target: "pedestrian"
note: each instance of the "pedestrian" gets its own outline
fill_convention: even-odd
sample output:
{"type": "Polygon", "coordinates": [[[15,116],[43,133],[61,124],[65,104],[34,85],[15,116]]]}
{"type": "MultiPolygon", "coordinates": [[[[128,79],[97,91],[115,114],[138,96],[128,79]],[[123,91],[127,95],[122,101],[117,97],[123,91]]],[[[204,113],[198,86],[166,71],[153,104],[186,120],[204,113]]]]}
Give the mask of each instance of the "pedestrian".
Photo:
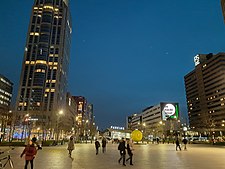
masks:
{"type": "Polygon", "coordinates": [[[121,139],[118,147],[119,152],[120,150],[120,160],[119,158],[118,163],[120,163],[123,158],[123,166],[126,166],[125,162],[126,154],[126,149],[125,151],[126,147],[124,138],[122,138],[122,141],[121,139]]]}
{"type": "Polygon", "coordinates": [[[126,161],[130,160],[130,165],[133,165],[132,158],[133,160],[133,144],[132,139],[131,139],[127,141],[127,152],[129,156],[126,160],[126,161]]]}
{"type": "Polygon", "coordinates": [[[188,142],[186,138],[185,137],[182,141],[184,145],[184,150],[187,150],[187,146],[186,148],[187,142],[188,142]]]}
{"type": "Polygon", "coordinates": [[[106,151],[106,146],[107,142],[105,137],[103,137],[102,142],[102,152],[105,153],[106,151]]]}
{"type": "Polygon", "coordinates": [[[97,155],[99,151],[98,150],[100,146],[100,144],[98,140],[96,138],[95,142],[96,154],[97,155]]]}
{"type": "Polygon", "coordinates": [[[37,141],[37,140],[36,136],[34,135],[32,139],[31,140],[35,145],[37,141]]]}
{"type": "Polygon", "coordinates": [[[37,151],[33,142],[32,143],[27,145],[20,156],[22,158],[25,153],[25,165],[24,169],[28,169],[27,168],[30,161],[31,169],[33,169],[33,163],[35,156],[37,153],[37,151]]]}
{"type": "Polygon", "coordinates": [[[176,152],[178,147],[179,148],[181,152],[181,149],[180,144],[178,139],[177,137],[176,142],[176,152]]]}
{"type": "Polygon", "coordinates": [[[68,144],[67,151],[68,149],[69,155],[71,157],[72,152],[74,149],[74,141],[73,136],[71,136],[69,141],[68,144]]]}

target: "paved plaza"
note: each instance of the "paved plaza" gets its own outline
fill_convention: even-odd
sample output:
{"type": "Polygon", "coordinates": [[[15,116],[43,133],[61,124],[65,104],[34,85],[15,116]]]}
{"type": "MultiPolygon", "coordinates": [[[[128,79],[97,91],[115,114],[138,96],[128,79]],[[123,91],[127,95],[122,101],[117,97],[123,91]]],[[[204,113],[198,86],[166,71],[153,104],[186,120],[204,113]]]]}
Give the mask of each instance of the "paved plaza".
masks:
{"type": "MultiPolygon", "coordinates": [[[[104,154],[100,152],[99,155],[95,155],[95,151],[94,144],[75,144],[75,151],[73,151],[72,158],[69,157],[66,149],[66,145],[61,146],[47,147],[43,147],[43,150],[39,150],[37,156],[34,161],[35,165],[34,169],[118,169],[122,168],[141,169],[225,169],[225,147],[221,147],[213,146],[188,144],[188,151],[175,151],[175,144],[163,144],[135,145],[134,155],[133,166],[130,166],[129,163],[125,167],[118,163],[119,153],[117,149],[118,145],[109,143],[107,146],[107,152],[104,154]]],[[[19,157],[24,147],[16,147],[11,153],[14,164],[16,169],[23,169],[24,163],[24,158],[22,159],[19,157]]],[[[5,149],[5,147],[0,147],[1,149],[5,149]]],[[[6,168],[9,169],[9,166],[6,168]]]]}

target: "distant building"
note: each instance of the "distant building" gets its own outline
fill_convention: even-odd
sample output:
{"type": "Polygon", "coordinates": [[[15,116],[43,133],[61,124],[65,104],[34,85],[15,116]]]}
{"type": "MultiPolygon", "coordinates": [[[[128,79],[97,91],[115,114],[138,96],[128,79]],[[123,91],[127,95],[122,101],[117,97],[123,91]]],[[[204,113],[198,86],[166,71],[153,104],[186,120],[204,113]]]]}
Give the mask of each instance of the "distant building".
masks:
{"type": "Polygon", "coordinates": [[[75,101],[77,105],[77,111],[76,122],[78,130],[78,134],[81,140],[93,139],[96,133],[96,128],[94,112],[93,104],[88,103],[86,98],[82,96],[73,96],[73,98],[75,101]]]}
{"type": "Polygon", "coordinates": [[[63,127],[66,132],[72,132],[71,135],[76,135],[77,131],[76,128],[77,130],[77,123],[76,118],[78,114],[77,109],[77,105],[72,95],[68,92],[67,94],[66,105],[66,109],[65,114],[63,119],[62,117],[62,122],[64,127],[63,127]]]}
{"type": "Polygon", "coordinates": [[[0,115],[7,113],[10,109],[11,102],[12,96],[13,87],[13,83],[8,79],[2,75],[0,73],[0,115]]]}
{"type": "Polygon", "coordinates": [[[225,123],[225,53],[219,53],[215,55],[211,54],[202,54],[194,56],[195,68],[184,77],[185,83],[186,96],[188,112],[190,126],[192,130],[200,131],[208,133],[213,131],[224,131],[225,123]]]}
{"type": "Polygon", "coordinates": [[[175,132],[179,131],[180,127],[179,112],[179,107],[178,103],[174,103],[166,102],[167,103],[162,102],[157,105],[151,106],[146,108],[140,113],[134,114],[128,117],[127,120],[127,125],[128,129],[133,130],[138,129],[142,131],[146,137],[150,135],[154,137],[158,136],[159,137],[165,137],[166,135],[170,135],[170,132],[175,132]]]}
{"type": "Polygon", "coordinates": [[[131,130],[127,129],[123,128],[125,127],[113,126],[111,126],[105,130],[103,134],[103,137],[107,138],[109,140],[117,141],[123,138],[130,139],[131,137],[131,130]]]}
{"type": "Polygon", "coordinates": [[[27,35],[21,74],[17,98],[16,101],[17,121],[17,125],[22,125],[26,114],[29,114],[29,118],[36,119],[35,124],[31,128],[40,126],[41,130],[48,131],[47,129],[51,128],[51,134],[55,135],[55,130],[57,123],[57,117],[60,111],[65,111],[68,76],[68,71],[70,56],[70,52],[72,27],[68,0],[35,0],[32,9],[31,17],[27,35]]]}

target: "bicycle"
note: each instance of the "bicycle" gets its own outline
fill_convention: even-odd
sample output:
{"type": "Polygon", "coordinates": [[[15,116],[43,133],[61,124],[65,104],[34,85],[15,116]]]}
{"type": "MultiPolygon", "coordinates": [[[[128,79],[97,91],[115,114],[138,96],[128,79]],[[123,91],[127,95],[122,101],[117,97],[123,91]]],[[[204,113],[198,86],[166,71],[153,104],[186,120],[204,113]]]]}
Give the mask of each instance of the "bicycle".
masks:
{"type": "MultiPolygon", "coordinates": [[[[14,168],[14,166],[13,162],[11,158],[11,155],[9,154],[8,153],[5,157],[1,158],[0,159],[0,169],[4,169],[8,163],[10,166],[10,168],[14,168]],[[1,162],[5,160],[6,160],[5,162],[1,162]]],[[[9,152],[10,150],[14,150],[14,148],[10,148],[9,150],[0,152],[0,154],[4,154],[6,152],[10,153],[9,152]]]]}

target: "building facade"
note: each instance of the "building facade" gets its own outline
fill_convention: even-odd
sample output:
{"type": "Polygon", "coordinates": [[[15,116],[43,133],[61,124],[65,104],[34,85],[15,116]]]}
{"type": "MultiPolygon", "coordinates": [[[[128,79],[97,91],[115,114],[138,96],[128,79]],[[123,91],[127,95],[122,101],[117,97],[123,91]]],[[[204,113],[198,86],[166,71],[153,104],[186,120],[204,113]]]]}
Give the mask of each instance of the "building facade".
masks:
{"type": "Polygon", "coordinates": [[[77,105],[76,126],[77,134],[79,138],[77,139],[81,141],[86,140],[93,140],[96,134],[96,128],[94,112],[93,104],[88,103],[86,98],[82,96],[73,96],[73,98],[75,101],[77,105]]]}
{"type": "Polygon", "coordinates": [[[16,103],[17,125],[21,125],[24,120],[25,115],[28,114],[30,119],[36,119],[35,126],[39,125],[44,131],[44,128],[54,128],[56,124],[58,114],[61,110],[65,109],[68,77],[68,70],[70,53],[72,26],[68,0],[35,0],[32,10],[25,49],[18,93],[16,103]]]}
{"type": "Polygon", "coordinates": [[[13,83],[11,81],[4,76],[0,74],[0,114],[4,114],[10,110],[11,100],[12,99],[13,83]]]}
{"type": "Polygon", "coordinates": [[[133,130],[138,129],[143,132],[144,136],[147,137],[158,137],[162,138],[172,134],[172,135],[180,130],[180,126],[179,107],[178,103],[172,103],[166,102],[168,103],[161,102],[159,104],[145,108],[141,113],[134,114],[128,117],[127,122],[128,129],[133,130]]]}
{"type": "Polygon", "coordinates": [[[219,53],[215,55],[211,54],[201,54],[194,57],[195,64],[195,68],[184,77],[186,94],[187,105],[188,111],[189,121],[191,129],[194,130],[207,133],[214,132],[221,132],[224,130],[225,122],[225,53],[219,53]]]}

